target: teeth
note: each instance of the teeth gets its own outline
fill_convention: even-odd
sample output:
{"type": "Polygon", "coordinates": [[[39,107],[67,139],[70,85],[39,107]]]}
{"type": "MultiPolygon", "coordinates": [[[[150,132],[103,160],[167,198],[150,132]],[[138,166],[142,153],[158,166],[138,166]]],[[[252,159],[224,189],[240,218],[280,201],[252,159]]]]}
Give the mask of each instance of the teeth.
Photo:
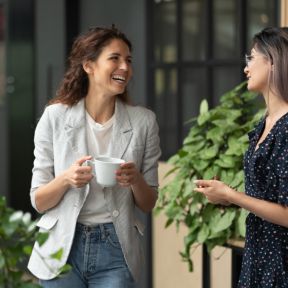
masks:
{"type": "Polygon", "coordinates": [[[112,78],[115,80],[125,81],[127,79],[125,77],[118,75],[114,75],[112,78]]]}

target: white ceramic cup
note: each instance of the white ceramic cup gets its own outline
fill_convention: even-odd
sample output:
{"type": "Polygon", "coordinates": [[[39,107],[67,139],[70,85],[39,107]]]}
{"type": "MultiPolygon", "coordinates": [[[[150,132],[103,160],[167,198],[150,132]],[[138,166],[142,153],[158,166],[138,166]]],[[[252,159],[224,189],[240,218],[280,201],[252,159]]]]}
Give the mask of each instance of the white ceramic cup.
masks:
{"type": "Polygon", "coordinates": [[[112,187],[117,184],[116,176],[115,172],[120,168],[120,164],[124,163],[126,162],[122,159],[118,158],[114,158],[106,156],[99,156],[92,160],[87,160],[85,164],[91,166],[93,170],[92,172],[93,174],[95,173],[97,183],[101,185],[103,187],[112,187]]]}

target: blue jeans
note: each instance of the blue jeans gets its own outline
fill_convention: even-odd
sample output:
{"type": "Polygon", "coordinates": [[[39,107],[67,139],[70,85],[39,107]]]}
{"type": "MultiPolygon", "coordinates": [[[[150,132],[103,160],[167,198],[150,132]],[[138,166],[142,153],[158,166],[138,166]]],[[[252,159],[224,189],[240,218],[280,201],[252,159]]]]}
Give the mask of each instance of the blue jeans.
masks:
{"type": "Polygon", "coordinates": [[[40,280],[40,284],[46,288],[135,288],[135,283],[125,261],[119,241],[112,223],[102,224],[91,227],[77,223],[75,235],[71,251],[68,260],[68,262],[72,267],[71,271],[63,276],[61,276],[51,280],[40,280]]]}

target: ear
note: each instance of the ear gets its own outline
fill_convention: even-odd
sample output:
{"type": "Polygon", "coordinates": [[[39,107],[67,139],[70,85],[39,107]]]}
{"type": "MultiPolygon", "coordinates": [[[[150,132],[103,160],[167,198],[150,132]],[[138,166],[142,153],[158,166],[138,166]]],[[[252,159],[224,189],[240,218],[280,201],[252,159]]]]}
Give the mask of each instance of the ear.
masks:
{"type": "Polygon", "coordinates": [[[83,62],[82,66],[84,70],[87,74],[91,74],[93,71],[91,64],[91,63],[90,61],[87,61],[83,62]]]}

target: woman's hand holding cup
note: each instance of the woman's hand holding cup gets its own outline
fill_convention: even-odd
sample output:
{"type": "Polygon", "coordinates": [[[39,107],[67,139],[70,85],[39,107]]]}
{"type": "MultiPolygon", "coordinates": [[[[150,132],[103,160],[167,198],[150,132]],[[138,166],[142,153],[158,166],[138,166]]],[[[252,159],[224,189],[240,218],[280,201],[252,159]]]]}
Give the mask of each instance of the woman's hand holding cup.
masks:
{"type": "Polygon", "coordinates": [[[127,162],[122,164],[121,163],[120,167],[121,168],[116,171],[116,178],[120,186],[127,187],[132,186],[130,185],[136,184],[141,174],[140,173],[137,169],[135,163],[133,162],[127,162]]]}
{"type": "Polygon", "coordinates": [[[77,159],[65,172],[65,179],[70,187],[80,188],[86,185],[93,177],[92,171],[92,167],[86,165],[82,165],[88,160],[91,160],[92,156],[84,156],[84,157],[77,159]]]}

